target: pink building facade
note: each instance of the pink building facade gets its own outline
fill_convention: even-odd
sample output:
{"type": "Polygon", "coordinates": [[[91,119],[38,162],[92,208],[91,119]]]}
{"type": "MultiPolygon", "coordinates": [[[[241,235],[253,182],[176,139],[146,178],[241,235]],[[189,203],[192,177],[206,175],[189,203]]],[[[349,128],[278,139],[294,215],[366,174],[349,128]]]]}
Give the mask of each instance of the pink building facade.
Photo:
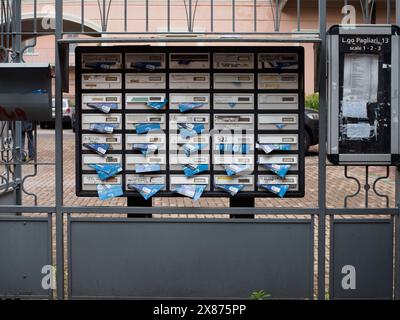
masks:
{"type": "MultiPolygon", "coordinates": [[[[252,45],[278,45],[305,46],[305,88],[307,94],[314,92],[315,86],[315,44],[311,43],[296,42],[300,35],[290,43],[275,43],[268,42],[268,38],[275,35],[261,35],[267,33],[274,33],[277,25],[276,17],[278,9],[280,17],[279,30],[283,33],[294,33],[298,31],[310,33],[309,37],[317,36],[318,24],[318,1],[302,0],[300,8],[300,21],[297,20],[297,1],[292,0],[280,1],[280,9],[275,7],[275,1],[236,0],[233,11],[232,0],[213,0],[213,8],[211,12],[210,0],[199,0],[196,8],[192,7],[193,22],[191,23],[194,33],[205,33],[214,32],[220,35],[234,36],[233,32],[238,35],[257,32],[266,39],[265,43],[252,43],[252,45]],[[233,27],[233,14],[235,22],[233,27]]],[[[180,33],[188,32],[188,20],[183,0],[170,0],[170,9],[168,14],[167,0],[149,0],[147,8],[145,0],[129,0],[126,13],[123,0],[114,0],[111,4],[108,15],[106,29],[108,33],[102,37],[114,37],[111,33],[125,31],[139,33],[129,37],[142,35],[147,37],[152,36],[156,37],[155,33],[171,32],[180,33]]],[[[83,12],[80,0],[71,1],[65,0],[64,5],[64,31],[70,34],[65,34],[64,38],[82,37],[77,33],[81,30],[82,12],[85,31],[90,33],[84,37],[98,37],[100,31],[105,29],[102,8],[98,8],[98,2],[93,0],[86,0],[83,12]]],[[[29,62],[54,62],[54,35],[36,37],[36,47],[27,50],[24,55],[24,61],[29,62]]],[[[37,28],[51,31],[54,24],[54,1],[38,0],[37,14],[38,20],[37,28]]],[[[339,24],[346,15],[342,13],[343,1],[332,0],[328,2],[327,20],[329,25],[339,24]]],[[[32,31],[34,8],[31,1],[23,1],[23,31],[32,31]]],[[[377,1],[373,11],[373,23],[388,23],[386,1],[377,1]]],[[[70,44],[70,90],[65,96],[74,99],[74,52],[75,44],[70,44]]],[[[355,21],[363,24],[363,16],[359,1],[348,1],[355,9],[355,21]]],[[[391,23],[395,21],[395,7],[394,2],[391,8],[391,23]]],[[[206,42],[189,42],[188,46],[203,46],[206,42]]],[[[26,37],[24,44],[35,44],[35,39],[26,37]]],[[[151,45],[164,46],[166,42],[156,42],[151,45]]],[[[235,42],[235,45],[250,45],[245,42],[239,43],[235,42]]],[[[216,46],[224,43],[215,43],[216,46]]]]}

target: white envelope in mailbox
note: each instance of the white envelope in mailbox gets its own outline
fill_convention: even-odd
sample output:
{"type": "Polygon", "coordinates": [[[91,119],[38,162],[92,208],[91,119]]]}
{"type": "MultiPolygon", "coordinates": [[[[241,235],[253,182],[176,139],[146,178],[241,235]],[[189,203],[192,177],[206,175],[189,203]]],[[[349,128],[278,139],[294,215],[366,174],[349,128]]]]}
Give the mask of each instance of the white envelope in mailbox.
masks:
{"type": "Polygon", "coordinates": [[[165,73],[134,73],[132,74],[126,74],[126,89],[166,89],[165,73]]]}
{"type": "Polygon", "coordinates": [[[82,74],[82,89],[120,89],[122,88],[121,75],[122,74],[114,73],[102,74],[84,73],[86,74],[82,74]]]}
{"type": "Polygon", "coordinates": [[[253,53],[214,53],[214,68],[217,69],[253,69],[254,65],[254,57],[253,53]]]}

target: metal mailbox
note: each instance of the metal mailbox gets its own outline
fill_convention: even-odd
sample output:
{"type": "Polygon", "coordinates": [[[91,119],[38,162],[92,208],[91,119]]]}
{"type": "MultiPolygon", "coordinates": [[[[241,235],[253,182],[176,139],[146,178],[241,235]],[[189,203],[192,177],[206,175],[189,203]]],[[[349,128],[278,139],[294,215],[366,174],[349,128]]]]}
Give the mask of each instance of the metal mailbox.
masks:
{"type": "Polygon", "coordinates": [[[134,154],[126,154],[126,170],[136,170],[136,165],[147,164],[151,164],[160,165],[160,170],[165,170],[166,166],[166,155],[164,154],[158,154],[147,156],[140,155],[134,154]]]}
{"type": "Polygon", "coordinates": [[[298,98],[298,94],[282,93],[266,93],[258,95],[258,109],[263,110],[299,110],[298,98]]]}
{"type": "Polygon", "coordinates": [[[133,184],[134,185],[163,185],[165,186],[162,190],[166,190],[166,176],[164,175],[150,174],[146,175],[136,174],[127,174],[126,177],[126,190],[129,190],[129,185],[133,184]]]}
{"type": "Polygon", "coordinates": [[[125,116],[126,130],[136,130],[136,125],[145,124],[158,124],[161,130],[165,130],[166,122],[165,120],[166,118],[164,114],[126,114],[125,116]]]}
{"type": "Polygon", "coordinates": [[[250,73],[230,74],[232,73],[214,73],[214,88],[217,89],[254,89],[254,74],[250,73]]]}
{"type": "Polygon", "coordinates": [[[216,93],[218,94],[214,94],[214,109],[221,110],[254,110],[254,94],[222,94],[216,93]]]}
{"type": "Polygon", "coordinates": [[[158,94],[156,93],[146,94],[140,93],[137,93],[133,94],[126,94],[125,102],[125,106],[126,110],[151,110],[151,103],[157,103],[161,104],[165,102],[166,98],[166,94],[161,94],[163,93],[158,94]]]}
{"type": "Polygon", "coordinates": [[[114,70],[122,68],[122,54],[116,53],[88,53],[82,55],[82,69],[99,70],[114,70]]]}
{"type": "Polygon", "coordinates": [[[254,53],[234,53],[236,54],[228,53],[214,53],[214,69],[254,69],[254,53]]]}
{"type": "Polygon", "coordinates": [[[258,135],[258,141],[260,144],[285,145],[290,145],[290,150],[297,151],[299,146],[298,143],[298,135],[296,134],[262,134],[258,135]]]}
{"type": "Polygon", "coordinates": [[[298,69],[299,61],[297,53],[263,53],[258,55],[258,69],[276,69],[283,70],[290,69],[288,70],[298,69]]]}
{"type": "Polygon", "coordinates": [[[271,164],[286,165],[290,165],[289,171],[294,171],[298,170],[298,155],[287,154],[285,155],[262,155],[262,154],[258,156],[258,164],[261,165],[259,169],[260,171],[264,171],[269,170],[262,166],[262,165],[271,164]]]}
{"type": "Polygon", "coordinates": [[[207,73],[171,73],[169,76],[170,85],[170,89],[210,89],[210,75],[207,73]]]}
{"type": "Polygon", "coordinates": [[[94,171],[95,170],[88,165],[95,164],[103,165],[108,164],[117,164],[122,165],[122,155],[120,154],[111,154],[104,157],[100,156],[101,155],[89,154],[82,154],[82,169],[85,170],[90,170],[94,171]]]}
{"type": "Polygon", "coordinates": [[[254,127],[254,114],[214,114],[214,129],[222,130],[226,129],[235,130],[252,130],[254,127]]]}
{"type": "Polygon", "coordinates": [[[121,185],[122,183],[122,176],[118,175],[111,177],[104,181],[100,180],[100,179],[97,174],[83,174],[82,177],[82,189],[85,191],[96,191],[97,187],[97,185],[105,183],[111,185],[121,185]]]}
{"type": "Polygon", "coordinates": [[[210,69],[210,57],[209,53],[192,53],[186,52],[184,53],[171,53],[169,62],[170,66],[170,69],[210,69]]]}
{"type": "Polygon", "coordinates": [[[164,73],[135,73],[133,74],[126,74],[126,89],[166,89],[166,81],[164,73]]]}
{"type": "Polygon", "coordinates": [[[85,144],[108,144],[109,146],[109,150],[115,151],[116,150],[122,150],[122,135],[120,134],[83,134],[82,137],[82,146],[85,144]]]}
{"type": "Polygon", "coordinates": [[[258,118],[258,125],[260,130],[298,130],[299,126],[298,121],[298,114],[260,114],[258,118]]]}
{"type": "Polygon", "coordinates": [[[207,185],[206,190],[210,190],[210,176],[208,175],[198,175],[194,177],[187,177],[183,175],[176,175],[172,174],[170,177],[170,189],[173,190],[179,186],[182,185],[207,185]]]}
{"type": "Polygon", "coordinates": [[[299,187],[299,179],[297,175],[287,175],[282,179],[275,175],[259,175],[258,178],[258,190],[263,190],[263,188],[259,186],[262,185],[289,185],[289,191],[298,191],[299,187]]]}
{"type": "Polygon", "coordinates": [[[94,90],[103,89],[121,89],[122,87],[121,74],[115,73],[98,74],[94,73],[86,73],[82,75],[82,89],[90,89],[94,90]]]}
{"type": "Polygon", "coordinates": [[[89,113],[91,114],[82,114],[82,129],[85,130],[90,130],[91,125],[98,124],[110,124],[115,126],[114,130],[119,130],[122,128],[121,115],[119,114],[93,114],[89,113]]]}
{"type": "Polygon", "coordinates": [[[101,105],[102,106],[108,106],[110,110],[121,110],[122,108],[122,98],[121,94],[93,94],[85,93],[87,94],[82,94],[82,110],[95,110],[97,106],[101,105]]]}
{"type": "Polygon", "coordinates": [[[223,185],[244,185],[243,190],[244,191],[254,191],[255,187],[254,182],[254,176],[250,175],[246,175],[235,177],[231,177],[224,175],[220,175],[216,174],[214,178],[214,182],[216,187],[223,185]]]}
{"type": "Polygon", "coordinates": [[[272,73],[262,73],[258,75],[258,88],[261,89],[298,89],[298,74],[294,73],[285,73],[281,74],[277,73],[276,74],[272,73]]]}
{"type": "Polygon", "coordinates": [[[173,110],[179,110],[180,106],[189,104],[193,106],[196,110],[199,109],[203,110],[206,109],[210,109],[210,94],[207,93],[203,94],[178,93],[177,93],[171,93],[170,96],[170,109],[173,110]]]}
{"type": "Polygon", "coordinates": [[[165,69],[165,53],[129,53],[125,55],[126,63],[126,69],[145,70],[152,71],[158,69],[165,69]]]}

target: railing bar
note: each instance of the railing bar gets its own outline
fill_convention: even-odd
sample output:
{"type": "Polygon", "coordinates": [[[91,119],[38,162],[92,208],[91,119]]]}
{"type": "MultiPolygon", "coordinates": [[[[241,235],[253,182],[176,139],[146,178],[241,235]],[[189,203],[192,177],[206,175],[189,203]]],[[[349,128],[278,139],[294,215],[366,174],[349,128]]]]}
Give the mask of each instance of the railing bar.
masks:
{"type": "Polygon", "coordinates": [[[124,0],[124,31],[127,32],[128,28],[128,9],[127,0],[124,0]]]}
{"type": "Polygon", "coordinates": [[[211,27],[211,32],[215,31],[214,30],[214,1],[212,0],[210,0],[210,6],[211,4],[210,13],[211,15],[210,19],[211,27]]]}
{"type": "Polygon", "coordinates": [[[149,4],[148,0],[146,0],[146,32],[148,32],[149,28],[149,4]]]}
{"type": "Polygon", "coordinates": [[[236,23],[235,16],[235,8],[236,10],[235,6],[236,4],[235,0],[232,0],[232,31],[235,32],[235,21],[236,23]]]}
{"type": "Polygon", "coordinates": [[[189,0],[189,20],[188,18],[189,22],[188,20],[189,26],[189,32],[193,33],[191,32],[193,32],[192,19],[193,12],[192,9],[192,0],[189,0]]]}
{"type": "Polygon", "coordinates": [[[254,0],[253,7],[254,5],[254,32],[257,32],[257,0],[254,0]]]}
{"type": "Polygon", "coordinates": [[[297,31],[300,31],[301,27],[300,15],[301,13],[300,0],[297,0],[297,31]]]}
{"type": "Polygon", "coordinates": [[[167,31],[170,32],[170,17],[171,19],[170,14],[171,14],[170,7],[171,5],[170,0],[167,0],[167,31]]]}
{"type": "Polygon", "coordinates": [[[279,0],[276,0],[275,13],[275,21],[276,19],[275,30],[277,32],[279,32],[280,28],[279,17],[279,0]]]}
{"type": "Polygon", "coordinates": [[[34,12],[33,27],[34,33],[38,32],[37,31],[37,0],[34,0],[34,12]]]}
{"type": "Polygon", "coordinates": [[[387,24],[391,24],[391,0],[387,0],[387,24]]]}
{"type": "Polygon", "coordinates": [[[85,0],[81,0],[81,32],[84,32],[85,20],[85,0]]]}

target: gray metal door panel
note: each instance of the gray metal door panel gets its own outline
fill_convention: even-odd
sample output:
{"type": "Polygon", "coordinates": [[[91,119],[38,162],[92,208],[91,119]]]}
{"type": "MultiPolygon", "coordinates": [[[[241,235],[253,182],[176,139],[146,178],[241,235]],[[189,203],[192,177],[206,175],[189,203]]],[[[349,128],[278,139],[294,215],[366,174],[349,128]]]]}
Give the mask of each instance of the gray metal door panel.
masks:
{"type": "Polygon", "coordinates": [[[207,222],[183,222],[159,220],[152,222],[125,220],[87,220],[71,219],[69,236],[71,245],[69,252],[70,293],[72,298],[87,297],[222,297],[248,298],[253,291],[264,290],[271,294],[273,298],[312,298],[313,259],[312,225],[310,221],[266,222],[207,222]]]}
{"type": "Polygon", "coordinates": [[[0,218],[0,296],[12,297],[13,296],[40,298],[38,297],[49,298],[49,291],[41,288],[42,279],[45,275],[41,273],[43,266],[51,264],[50,223],[47,219],[38,219],[0,218]]]}
{"type": "Polygon", "coordinates": [[[335,220],[333,224],[333,230],[331,242],[331,255],[332,259],[331,264],[331,284],[332,298],[346,299],[347,298],[381,298],[392,299],[393,289],[393,226],[390,220],[375,220],[335,220]],[[342,273],[343,266],[353,266],[355,269],[355,289],[343,289],[342,284],[342,280],[348,273],[342,273]]]}

